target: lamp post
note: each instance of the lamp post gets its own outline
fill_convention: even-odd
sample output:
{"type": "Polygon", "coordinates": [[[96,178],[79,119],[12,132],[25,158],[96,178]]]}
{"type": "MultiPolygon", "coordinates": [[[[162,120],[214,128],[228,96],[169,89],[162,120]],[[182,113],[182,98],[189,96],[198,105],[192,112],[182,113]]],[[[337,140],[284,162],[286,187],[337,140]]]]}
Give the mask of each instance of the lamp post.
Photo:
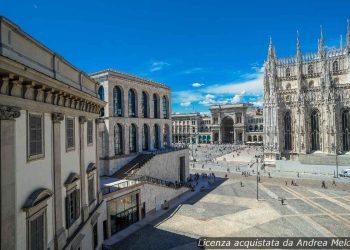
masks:
{"type": "Polygon", "coordinates": [[[334,178],[339,178],[338,169],[338,155],[341,154],[341,151],[337,149],[339,148],[333,143],[332,146],[333,151],[335,151],[336,163],[336,175],[335,173],[334,178]]]}
{"type": "Polygon", "coordinates": [[[259,155],[255,155],[257,168],[256,167],[257,179],[256,177],[257,185],[257,201],[259,200],[258,196],[259,197],[258,193],[259,195],[258,185],[259,181],[259,177],[258,164],[259,160],[258,159],[262,157],[259,155]]]}

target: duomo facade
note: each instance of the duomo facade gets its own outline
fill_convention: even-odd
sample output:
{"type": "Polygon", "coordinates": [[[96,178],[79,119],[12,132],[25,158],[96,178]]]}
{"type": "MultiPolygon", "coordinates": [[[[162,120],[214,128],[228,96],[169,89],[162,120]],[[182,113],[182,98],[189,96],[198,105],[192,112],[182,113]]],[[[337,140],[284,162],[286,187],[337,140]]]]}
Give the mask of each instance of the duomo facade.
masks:
{"type": "Polygon", "coordinates": [[[350,151],[350,26],[348,22],[346,37],[346,47],[341,44],[339,48],[326,49],[322,29],[319,40],[317,53],[311,54],[302,54],[298,34],[296,45],[296,56],[291,58],[277,58],[275,50],[270,39],[267,61],[265,65],[264,80],[264,124],[265,162],[274,161],[282,157],[296,160],[306,155],[348,155],[350,151]]]}

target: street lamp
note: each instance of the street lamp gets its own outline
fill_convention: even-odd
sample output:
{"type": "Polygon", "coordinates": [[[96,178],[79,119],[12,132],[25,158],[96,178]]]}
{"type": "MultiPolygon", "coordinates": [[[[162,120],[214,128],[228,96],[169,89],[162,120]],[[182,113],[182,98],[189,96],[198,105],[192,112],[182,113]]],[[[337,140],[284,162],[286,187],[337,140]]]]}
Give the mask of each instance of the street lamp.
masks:
{"type": "Polygon", "coordinates": [[[336,163],[336,175],[335,173],[334,178],[339,178],[338,171],[338,155],[342,153],[339,149],[338,151],[338,148],[333,142],[332,146],[332,150],[335,151],[336,163]]]}
{"type": "Polygon", "coordinates": [[[261,159],[261,155],[255,155],[257,168],[256,169],[257,177],[256,182],[257,180],[257,201],[259,200],[258,195],[259,191],[258,190],[259,176],[258,166],[259,158],[261,159]]]}

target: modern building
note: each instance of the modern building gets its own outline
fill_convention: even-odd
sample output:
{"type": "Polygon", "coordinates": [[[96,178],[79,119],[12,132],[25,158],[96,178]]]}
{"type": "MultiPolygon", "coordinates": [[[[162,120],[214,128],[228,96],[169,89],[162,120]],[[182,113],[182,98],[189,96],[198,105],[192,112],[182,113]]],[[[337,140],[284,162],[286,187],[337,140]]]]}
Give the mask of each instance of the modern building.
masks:
{"type": "Polygon", "coordinates": [[[262,111],[258,108],[249,103],[240,103],[238,104],[212,105],[210,109],[212,118],[211,127],[211,134],[212,142],[222,144],[220,143],[241,144],[263,144],[263,118],[262,111]]]}
{"type": "Polygon", "coordinates": [[[170,89],[166,86],[156,82],[113,70],[104,70],[90,75],[101,84],[98,92],[101,99],[108,102],[101,114],[103,122],[99,128],[99,134],[102,139],[102,146],[99,153],[101,169],[101,185],[103,196],[106,201],[107,209],[106,233],[108,237],[112,236],[130,225],[146,217],[151,213],[161,208],[165,202],[173,199],[184,192],[188,191],[188,187],[182,187],[179,183],[184,183],[189,175],[189,154],[187,148],[173,148],[171,141],[171,100],[170,89]]]}
{"type": "MultiPolygon", "coordinates": [[[[319,38],[318,49],[317,53],[301,54],[301,45],[298,34],[296,44],[296,56],[289,58],[278,58],[272,44],[272,39],[270,42],[264,76],[264,119],[265,129],[264,133],[265,139],[265,160],[273,163],[277,159],[284,157],[288,159],[302,160],[306,158],[323,161],[323,156],[334,156],[340,154],[344,160],[350,151],[350,26],[348,22],[346,37],[346,44],[344,48],[341,41],[339,48],[327,48],[324,43],[324,38],[322,30],[319,38]]],[[[350,162],[349,157],[345,160],[350,162]]]]}
{"type": "Polygon", "coordinates": [[[210,143],[211,141],[210,127],[211,119],[208,115],[195,112],[197,113],[184,113],[172,114],[172,126],[173,142],[176,143],[186,143],[184,144],[191,143],[210,143]]]}
{"type": "Polygon", "coordinates": [[[74,66],[23,31],[16,25],[4,17],[0,17],[0,130],[1,200],[0,204],[1,222],[1,250],[82,249],[101,249],[103,240],[103,225],[106,210],[99,187],[99,159],[97,155],[98,141],[95,119],[99,117],[99,110],[105,103],[98,98],[98,83],[74,66]]]}

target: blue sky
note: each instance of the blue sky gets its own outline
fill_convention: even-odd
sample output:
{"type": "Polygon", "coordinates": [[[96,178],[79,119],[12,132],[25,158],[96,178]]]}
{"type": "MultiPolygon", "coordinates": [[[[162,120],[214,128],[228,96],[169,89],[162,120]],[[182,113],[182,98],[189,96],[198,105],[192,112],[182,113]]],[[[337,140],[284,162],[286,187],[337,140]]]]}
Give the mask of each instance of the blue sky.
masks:
{"type": "Polygon", "coordinates": [[[81,1],[51,1],[45,0],[29,1],[0,0],[0,13],[19,25],[22,29],[84,71],[88,73],[108,68],[119,70],[164,83],[172,88],[173,111],[178,112],[208,111],[209,104],[218,103],[230,103],[246,101],[261,103],[262,87],[262,67],[267,55],[268,40],[271,34],[278,57],[295,55],[296,31],[299,29],[302,53],[316,51],[321,24],[323,27],[326,45],[330,47],[339,45],[340,33],[345,43],[346,21],[350,14],[350,0],[317,0],[269,1],[253,0],[249,1],[217,0],[180,0],[168,1],[164,0],[124,1],[115,0],[81,1]]]}

